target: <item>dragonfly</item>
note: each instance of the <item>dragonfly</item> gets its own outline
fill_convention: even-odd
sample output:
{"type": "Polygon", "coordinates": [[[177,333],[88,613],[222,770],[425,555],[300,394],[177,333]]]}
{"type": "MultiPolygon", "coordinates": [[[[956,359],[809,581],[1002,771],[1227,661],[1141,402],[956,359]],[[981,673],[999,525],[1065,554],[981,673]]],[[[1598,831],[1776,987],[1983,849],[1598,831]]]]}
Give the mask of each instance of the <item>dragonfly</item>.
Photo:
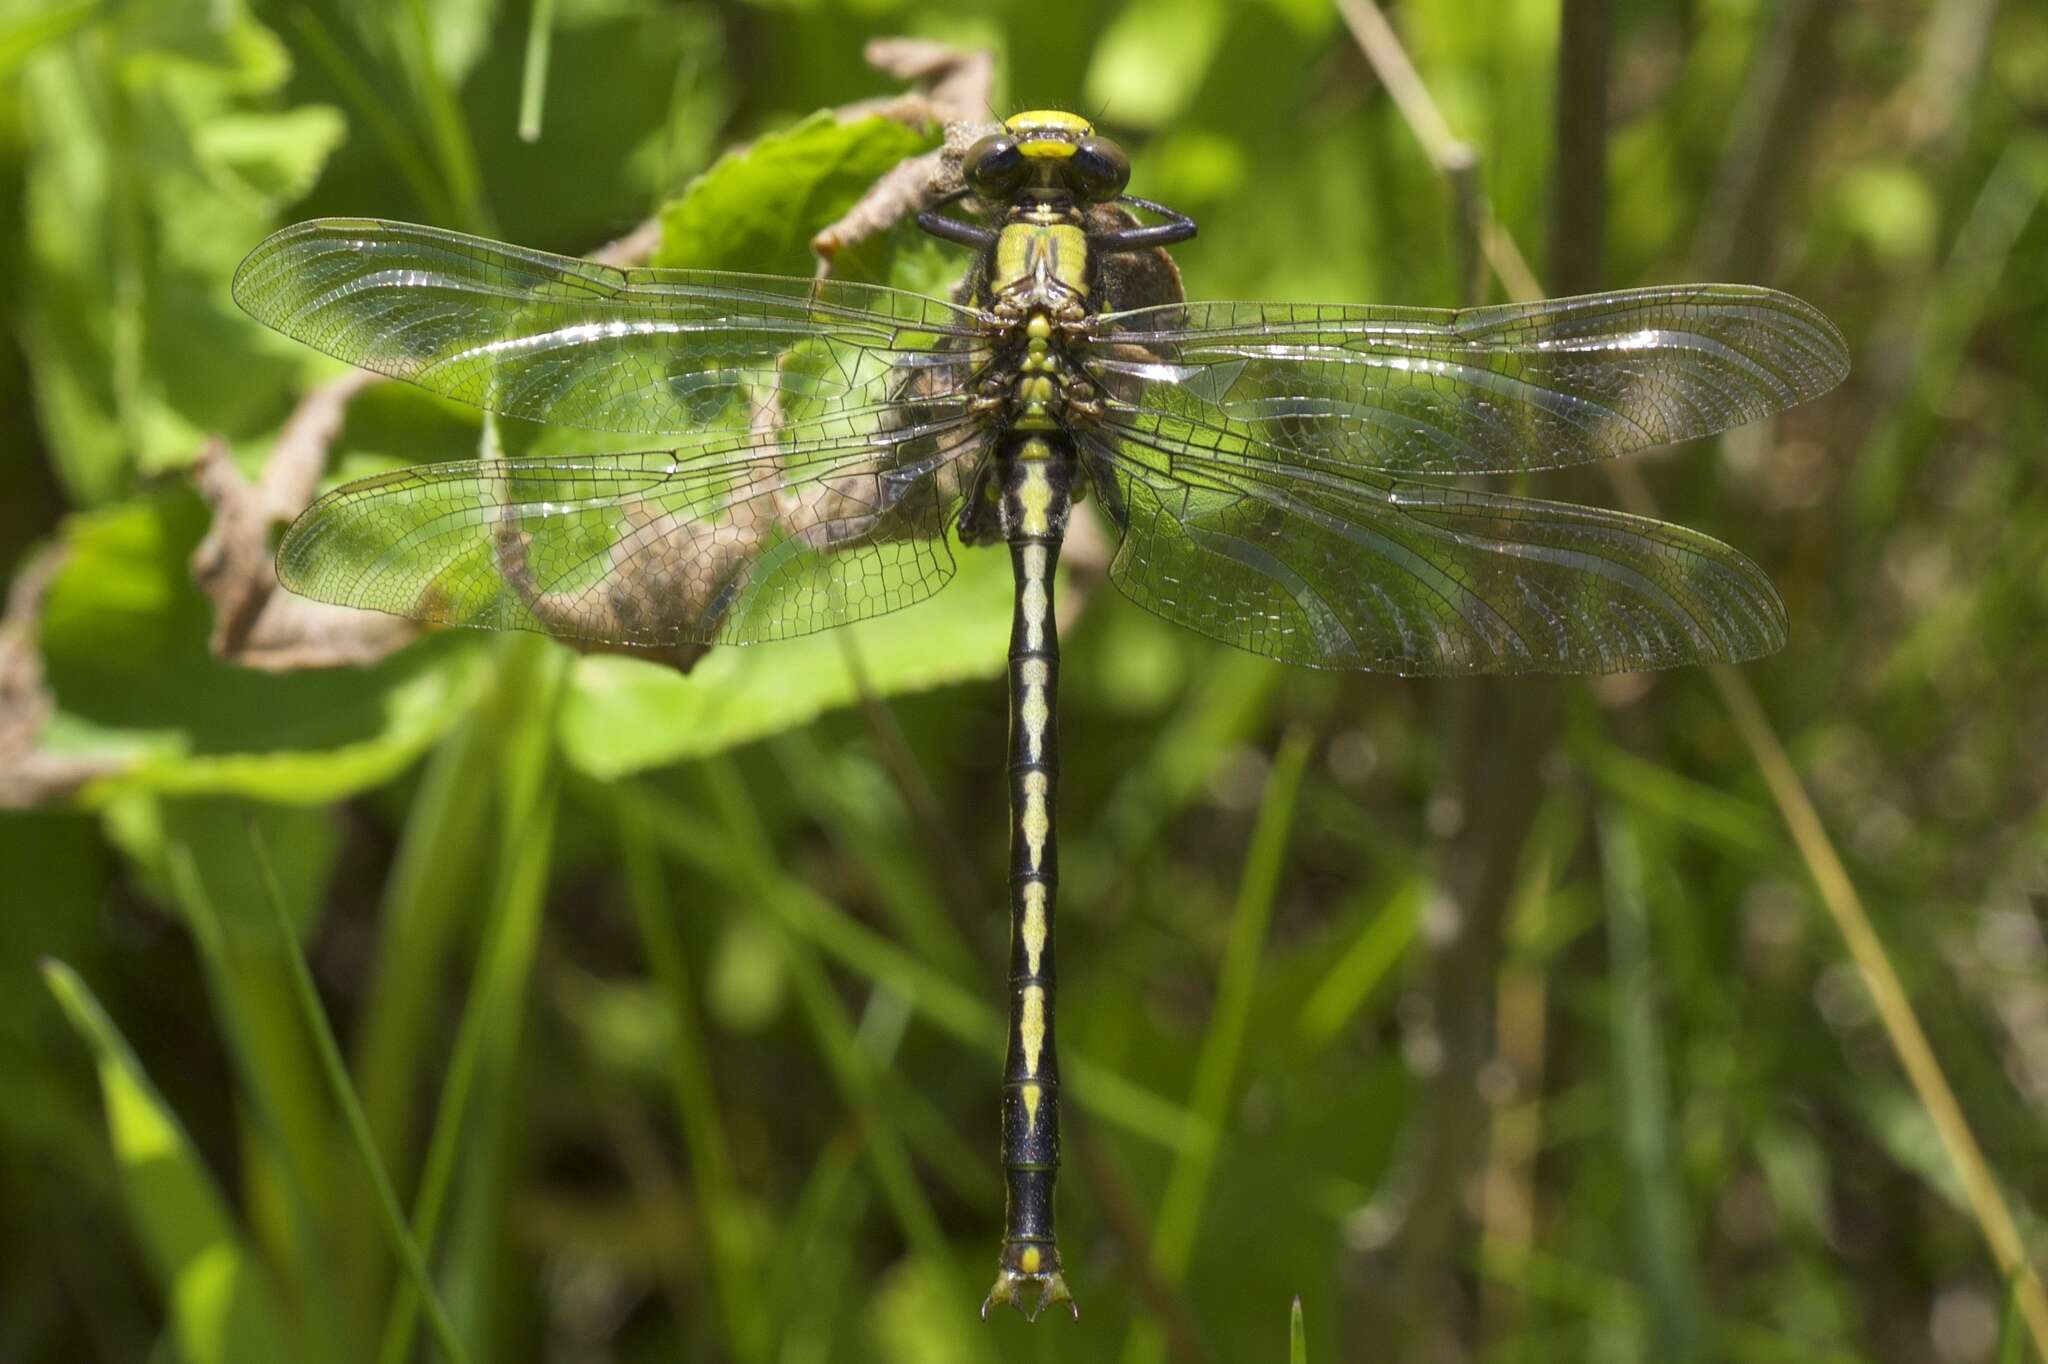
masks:
{"type": "Polygon", "coordinates": [[[1074,1306],[1055,1235],[1053,1194],[1060,1161],[1060,1082],[1055,1043],[1059,641],[1052,611],[1064,535],[1088,502],[1116,545],[1107,578],[1136,604],[1204,635],[1287,664],[1419,675],[1618,672],[1753,659],[1783,646],[1788,617],[1770,581],[1749,558],[1703,533],[1615,511],[1516,496],[1457,480],[1595,462],[1744,425],[1826,392],[1848,373],[1841,334],[1810,304],[1761,286],[1691,284],[1455,311],[1403,306],[1187,301],[1169,248],[1196,235],[1189,216],[1129,193],[1127,155],[1080,116],[1040,109],[991,125],[959,158],[960,183],[917,214],[922,229],[973,254],[950,299],[848,281],[596,264],[424,226],[369,219],[317,219],[272,234],[238,268],[233,295],[259,321],[343,360],[508,417],[661,437],[652,451],[439,462],[351,482],[319,497],[285,532],[275,558],[281,585],[308,598],[449,625],[532,630],[592,646],[744,645],[798,636],[908,607],[938,592],[955,572],[955,547],[1005,546],[1015,582],[1008,654],[1009,959],[999,1132],[1007,1202],[995,1283],[980,1308],[1074,1306]]]}

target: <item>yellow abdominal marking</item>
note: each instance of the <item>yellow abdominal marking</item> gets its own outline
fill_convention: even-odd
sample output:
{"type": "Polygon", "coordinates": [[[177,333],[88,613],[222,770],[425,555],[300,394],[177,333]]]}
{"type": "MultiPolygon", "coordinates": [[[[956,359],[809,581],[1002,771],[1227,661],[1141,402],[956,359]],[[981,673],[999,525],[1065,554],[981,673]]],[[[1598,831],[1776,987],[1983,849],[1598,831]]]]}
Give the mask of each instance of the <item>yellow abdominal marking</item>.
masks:
{"type": "Polygon", "coordinates": [[[1023,1046],[1027,1075],[1036,1077],[1046,1034],[1045,1015],[1045,994],[1042,987],[1028,986],[1023,992],[1019,1034],[1023,1046]]]}
{"type": "Polygon", "coordinates": [[[1042,1256],[1039,1247],[1033,1245],[1025,1247],[1019,1257],[1019,1269],[1026,1274],[1036,1274],[1039,1270],[1042,1256]]]}
{"type": "Polygon", "coordinates": [[[1021,1096],[1025,1106],[1027,1117],[1027,1134],[1035,1133],[1038,1111],[1042,1098],[1042,1087],[1035,1084],[1026,1084],[1021,1089],[1021,1096]]]}
{"type": "Polygon", "coordinates": [[[1026,650],[1034,652],[1043,649],[1048,600],[1045,582],[1047,550],[1041,545],[1025,546],[1022,554],[1026,577],[1020,596],[1020,602],[1024,617],[1026,650]]]}
{"type": "Polygon", "coordinates": [[[1027,969],[1035,977],[1039,972],[1042,953],[1046,942],[1048,927],[1046,912],[1047,887],[1044,882],[1035,880],[1026,883],[1024,890],[1024,919],[1022,931],[1024,944],[1027,954],[1027,969]]]}
{"type": "Polygon", "coordinates": [[[1022,457],[1025,461],[1025,479],[1018,493],[1022,514],[1021,532],[1028,536],[1044,536],[1050,534],[1049,513],[1053,489],[1045,471],[1046,447],[1042,441],[1033,440],[1027,443],[1022,457]]]}
{"type": "Polygon", "coordinates": [[[1045,733],[1051,712],[1046,692],[1050,672],[1048,664],[1043,659],[1026,659],[1020,670],[1024,693],[1019,709],[1019,718],[1024,727],[1029,761],[1042,761],[1045,733]]]}
{"type": "Polygon", "coordinates": [[[1032,871],[1039,870],[1051,824],[1047,802],[1048,778],[1044,772],[1032,771],[1025,775],[1025,807],[1020,819],[1020,829],[1026,841],[1032,871]]]}

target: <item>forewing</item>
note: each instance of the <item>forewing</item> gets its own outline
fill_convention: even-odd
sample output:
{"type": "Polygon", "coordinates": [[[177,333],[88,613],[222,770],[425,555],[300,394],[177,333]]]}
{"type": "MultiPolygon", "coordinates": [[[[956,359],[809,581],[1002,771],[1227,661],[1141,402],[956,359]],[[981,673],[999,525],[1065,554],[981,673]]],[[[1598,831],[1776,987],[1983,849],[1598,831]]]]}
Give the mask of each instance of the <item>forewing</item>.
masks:
{"type": "Polygon", "coordinates": [[[1816,396],[1842,380],[1849,364],[1841,336],[1819,311],[1787,294],[1751,286],[1701,285],[1642,289],[1457,312],[1400,307],[1198,303],[1141,309],[1100,318],[1083,363],[1104,387],[1121,419],[1140,430],[1206,442],[1215,451],[1293,467],[1435,475],[1507,472],[1578,464],[1735,427],[1816,396]]]}
{"type": "Polygon", "coordinates": [[[1128,597],[1163,617],[1254,653],[1309,666],[1422,674],[1615,672],[1747,659],[1778,650],[1785,638],[1784,610],[1762,570],[1734,549],[1684,528],[1604,510],[1417,483],[1383,475],[1300,472],[1279,478],[1126,434],[1090,437],[1090,467],[1101,501],[1122,536],[1109,576],[1128,597]]]}
{"type": "Polygon", "coordinates": [[[444,624],[533,630],[587,643],[663,646],[684,643],[748,643],[796,636],[888,612],[932,595],[955,571],[946,539],[946,510],[958,499],[964,471],[986,438],[977,422],[950,416],[883,434],[851,435],[836,423],[706,437],[678,449],[634,454],[517,459],[422,466],[345,485],[320,498],[288,529],[277,555],[279,578],[288,589],[316,599],[444,624]]]}
{"type": "Polygon", "coordinates": [[[707,271],[622,269],[423,226],[369,219],[321,219],[286,228],[259,244],[237,271],[232,290],[238,303],[261,322],[343,360],[509,416],[620,432],[675,433],[747,421],[754,412],[771,409],[793,418],[874,410],[915,373],[924,392],[958,391],[983,360],[977,313],[919,295],[875,286],[707,271]]]}

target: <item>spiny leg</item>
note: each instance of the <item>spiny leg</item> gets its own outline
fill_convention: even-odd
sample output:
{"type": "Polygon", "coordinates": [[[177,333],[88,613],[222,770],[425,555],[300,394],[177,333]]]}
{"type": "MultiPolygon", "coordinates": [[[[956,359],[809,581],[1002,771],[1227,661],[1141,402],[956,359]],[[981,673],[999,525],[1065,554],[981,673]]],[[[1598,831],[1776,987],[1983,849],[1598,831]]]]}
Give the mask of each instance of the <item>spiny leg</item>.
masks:
{"type": "Polygon", "coordinates": [[[1001,1155],[1007,1190],[1004,1238],[996,1282],[981,1307],[984,1320],[992,1307],[1011,1304],[1032,1320],[1048,1305],[1064,1303],[1079,1316],[1063,1274],[1054,1231],[1053,1195],[1059,1160],[1058,1071],[1054,1036],[1054,981],[1053,923],[1058,860],[1053,828],[1057,777],[1056,703],[1058,647],[1052,612],[1053,576],[1069,505],[1066,462],[1046,439],[1032,437],[1011,453],[1004,475],[1002,518],[1011,553],[1017,591],[1009,656],[1011,752],[1008,774],[1011,815],[1011,875],[1010,1024],[1003,1085],[1001,1155]]]}

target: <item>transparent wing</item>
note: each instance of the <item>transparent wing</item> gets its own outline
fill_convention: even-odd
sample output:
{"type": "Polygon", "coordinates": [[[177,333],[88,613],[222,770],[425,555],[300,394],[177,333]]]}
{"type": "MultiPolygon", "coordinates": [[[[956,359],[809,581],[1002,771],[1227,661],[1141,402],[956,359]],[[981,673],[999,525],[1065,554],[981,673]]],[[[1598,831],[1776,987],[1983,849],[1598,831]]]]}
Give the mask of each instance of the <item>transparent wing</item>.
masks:
{"type": "Polygon", "coordinates": [[[1823,314],[1796,298],[1757,286],[1699,285],[1635,290],[1458,312],[1400,307],[1219,303],[1167,305],[1104,316],[1084,362],[1130,425],[1177,439],[1204,439],[1220,453],[1244,454],[1244,440],[1262,443],[1259,455],[1292,467],[1422,474],[1509,472],[1582,463],[1731,428],[1815,397],[1845,377],[1849,361],[1840,335],[1823,314]]]}
{"type": "Polygon", "coordinates": [[[1128,597],[1163,617],[1251,652],[1298,664],[1413,674],[1626,671],[1757,657],[1783,646],[1784,610],[1762,570],[1728,546],[1680,527],[1604,510],[1410,482],[1390,476],[1293,471],[1277,475],[1128,433],[1091,435],[1088,461],[1099,497],[1122,536],[1109,576],[1128,597]]]}
{"type": "Polygon", "coordinates": [[[506,415],[596,429],[645,433],[686,432],[772,406],[796,419],[877,408],[912,374],[926,393],[957,390],[984,360],[978,313],[922,296],[875,286],[707,271],[622,269],[428,227],[370,219],[321,219],[286,228],[257,245],[235,274],[233,297],[257,320],[337,358],[506,415]]]}
{"type": "Polygon", "coordinates": [[[321,497],[288,529],[277,555],[279,577],[287,589],[320,600],[446,624],[534,630],[584,642],[659,646],[689,642],[741,644],[796,636],[888,612],[932,595],[954,574],[945,518],[986,435],[978,422],[950,416],[885,433],[854,434],[840,422],[815,422],[779,431],[717,433],[665,452],[432,464],[348,484],[321,497]]]}

